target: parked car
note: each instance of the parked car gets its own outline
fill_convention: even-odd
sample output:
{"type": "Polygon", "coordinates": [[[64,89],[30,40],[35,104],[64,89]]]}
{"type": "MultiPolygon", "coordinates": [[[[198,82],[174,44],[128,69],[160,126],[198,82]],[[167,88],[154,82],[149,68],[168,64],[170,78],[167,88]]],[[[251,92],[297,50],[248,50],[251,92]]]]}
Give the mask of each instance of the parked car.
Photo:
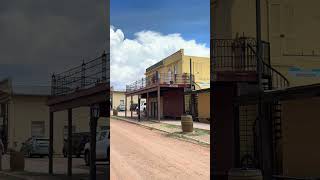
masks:
{"type": "MultiPolygon", "coordinates": [[[[110,159],[110,130],[107,130],[103,131],[97,132],[96,143],[96,161],[106,161],[110,159]]],[[[90,165],[90,142],[87,142],[84,149],[85,153],[84,159],[86,165],[90,165]]]]}
{"type": "Polygon", "coordinates": [[[49,156],[49,139],[44,137],[32,137],[28,139],[23,143],[22,144],[22,148],[21,146],[20,152],[23,152],[25,156],[32,157],[36,155],[41,157],[48,156],[49,156]]]}
{"type": "Polygon", "coordinates": [[[140,106],[140,111],[145,111],[146,109],[146,103],[142,103],[140,106]]]}
{"type": "MultiPolygon", "coordinates": [[[[72,134],[72,153],[78,157],[81,157],[79,156],[84,155],[84,148],[86,143],[89,142],[90,134],[89,132],[83,132],[81,133],[76,133],[72,134]]],[[[64,140],[63,151],[62,149],[64,157],[67,157],[68,155],[68,140],[66,139],[64,140]]]]}
{"type": "Polygon", "coordinates": [[[138,107],[138,104],[131,104],[130,107],[130,111],[137,111],[138,107]]]}
{"type": "Polygon", "coordinates": [[[125,105],[121,104],[120,104],[117,109],[119,110],[117,111],[125,111],[125,105]]]}

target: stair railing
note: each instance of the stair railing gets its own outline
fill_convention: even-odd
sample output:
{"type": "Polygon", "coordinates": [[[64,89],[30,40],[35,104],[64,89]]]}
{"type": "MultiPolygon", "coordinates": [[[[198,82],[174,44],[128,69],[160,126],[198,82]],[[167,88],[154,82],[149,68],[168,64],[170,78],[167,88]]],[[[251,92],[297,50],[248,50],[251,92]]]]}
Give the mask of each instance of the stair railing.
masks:
{"type": "Polygon", "coordinates": [[[262,61],[262,72],[263,76],[265,75],[270,77],[271,79],[271,90],[274,89],[279,89],[287,87],[290,85],[289,80],[283,75],[278,71],[271,66],[271,65],[264,62],[260,57],[256,55],[256,52],[253,47],[249,44],[248,45],[248,46],[251,50],[257,57],[258,58],[262,61]]]}

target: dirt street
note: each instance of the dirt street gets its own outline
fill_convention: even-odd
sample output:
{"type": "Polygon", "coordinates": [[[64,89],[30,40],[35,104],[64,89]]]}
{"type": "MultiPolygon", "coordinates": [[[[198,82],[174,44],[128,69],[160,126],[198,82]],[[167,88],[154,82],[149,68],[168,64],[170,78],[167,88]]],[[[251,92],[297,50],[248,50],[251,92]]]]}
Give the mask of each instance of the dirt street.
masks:
{"type": "Polygon", "coordinates": [[[194,180],[205,179],[210,179],[210,148],[168,137],[163,133],[162,133],[144,128],[137,125],[122,121],[111,119],[111,146],[110,176],[112,180],[139,179],[181,179],[185,180],[190,179],[194,180]]]}

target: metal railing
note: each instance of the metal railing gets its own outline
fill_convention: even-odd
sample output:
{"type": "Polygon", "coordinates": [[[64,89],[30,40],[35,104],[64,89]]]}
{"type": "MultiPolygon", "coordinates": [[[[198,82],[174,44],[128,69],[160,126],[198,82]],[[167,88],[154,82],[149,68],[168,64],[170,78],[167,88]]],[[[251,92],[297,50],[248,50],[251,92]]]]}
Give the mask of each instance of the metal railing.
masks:
{"type": "Polygon", "coordinates": [[[126,92],[129,92],[134,91],[148,87],[159,84],[166,85],[164,84],[171,85],[189,85],[190,83],[190,77],[194,79],[194,76],[191,77],[189,73],[180,74],[160,73],[156,74],[156,72],[154,75],[143,78],[132,83],[126,86],[126,92]]]}
{"type": "MultiPolygon", "coordinates": [[[[258,67],[256,51],[256,40],[252,38],[241,37],[237,39],[211,39],[212,47],[212,53],[211,51],[213,61],[212,64],[213,72],[213,76],[215,80],[217,72],[227,72],[225,71],[234,72],[257,72],[258,67]]],[[[268,42],[262,41],[262,56],[257,58],[262,58],[262,73],[264,78],[270,78],[270,88],[267,90],[281,88],[290,86],[288,79],[270,65],[270,45],[268,42]]]]}
{"type": "MultiPolygon", "coordinates": [[[[256,47],[256,41],[251,38],[242,38],[234,39],[212,39],[212,46],[213,66],[214,72],[225,71],[242,71],[240,72],[249,71],[256,71],[257,65],[256,54],[249,47],[256,47]]],[[[262,41],[262,57],[265,64],[270,64],[270,43],[262,41]]]]}
{"type": "MultiPolygon", "coordinates": [[[[268,77],[270,77],[270,89],[268,90],[284,88],[289,86],[289,80],[283,75],[278,71],[272,67],[269,63],[266,63],[263,59],[262,64],[262,74],[268,77]]],[[[255,55],[256,55],[256,53],[255,48],[250,45],[248,45],[248,46],[255,55]]],[[[259,58],[261,57],[256,56],[259,58]]]]}
{"type": "Polygon", "coordinates": [[[51,95],[56,96],[65,95],[82,89],[86,89],[97,85],[97,84],[109,82],[110,76],[109,71],[110,73],[110,55],[103,52],[104,53],[100,56],[87,62],[83,62],[82,65],[73,68],[61,73],[52,75],[51,88],[51,95]]]}

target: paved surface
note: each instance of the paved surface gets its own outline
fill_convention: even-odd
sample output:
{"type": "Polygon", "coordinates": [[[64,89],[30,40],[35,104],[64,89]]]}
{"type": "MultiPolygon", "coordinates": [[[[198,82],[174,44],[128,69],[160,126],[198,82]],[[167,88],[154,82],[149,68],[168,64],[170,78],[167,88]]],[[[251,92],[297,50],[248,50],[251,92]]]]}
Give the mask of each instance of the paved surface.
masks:
{"type": "MultiPolygon", "coordinates": [[[[25,172],[12,172],[9,170],[10,166],[10,155],[5,155],[3,159],[3,172],[0,172],[0,179],[4,177],[4,178],[8,178],[8,180],[16,180],[24,179],[31,180],[68,180],[70,179],[85,180],[89,179],[89,167],[85,166],[83,158],[73,158],[73,168],[72,170],[73,174],[73,178],[66,177],[67,171],[67,158],[54,158],[53,168],[55,176],[48,175],[48,158],[25,158],[25,172]],[[12,177],[9,179],[9,175],[12,177]]],[[[97,165],[97,171],[98,177],[102,178],[109,177],[109,172],[107,171],[109,168],[109,163],[102,163],[102,165],[97,165]]]]}
{"type": "MultiPolygon", "coordinates": [[[[195,128],[207,130],[210,130],[210,124],[203,123],[197,122],[193,122],[193,127],[195,128]]],[[[179,120],[161,120],[162,123],[170,124],[175,125],[181,126],[181,121],[179,120]]]]}
{"type": "Polygon", "coordinates": [[[123,121],[111,119],[111,152],[111,158],[110,175],[111,179],[116,180],[120,179],[122,180],[131,179],[129,180],[140,179],[181,179],[186,180],[191,179],[193,180],[210,179],[210,148],[172,138],[166,136],[166,133],[162,133],[158,131],[153,131],[134,124],[123,121]]]}
{"type": "Polygon", "coordinates": [[[209,130],[199,129],[194,129],[194,133],[182,133],[182,131],[181,126],[177,125],[164,123],[155,121],[151,121],[145,120],[139,121],[135,119],[122,117],[117,116],[112,118],[118,119],[137,124],[150,128],[159,130],[168,133],[168,136],[181,138],[185,140],[189,140],[194,142],[199,143],[199,142],[205,144],[210,145],[210,132],[209,130]]]}
{"type": "MultiPolygon", "coordinates": [[[[194,129],[195,128],[207,130],[210,130],[210,124],[206,123],[197,122],[193,122],[194,129]]],[[[180,120],[166,119],[165,120],[161,120],[162,123],[170,124],[175,125],[181,126],[181,122],[180,120]]],[[[118,116],[123,117],[125,117],[125,113],[123,110],[122,112],[118,112],[118,116]]],[[[137,116],[136,112],[133,112],[133,117],[136,118],[137,118],[137,116]]],[[[127,117],[130,118],[130,111],[127,112],[127,117]]],[[[112,112],[111,113],[112,115],[112,112]]]]}

